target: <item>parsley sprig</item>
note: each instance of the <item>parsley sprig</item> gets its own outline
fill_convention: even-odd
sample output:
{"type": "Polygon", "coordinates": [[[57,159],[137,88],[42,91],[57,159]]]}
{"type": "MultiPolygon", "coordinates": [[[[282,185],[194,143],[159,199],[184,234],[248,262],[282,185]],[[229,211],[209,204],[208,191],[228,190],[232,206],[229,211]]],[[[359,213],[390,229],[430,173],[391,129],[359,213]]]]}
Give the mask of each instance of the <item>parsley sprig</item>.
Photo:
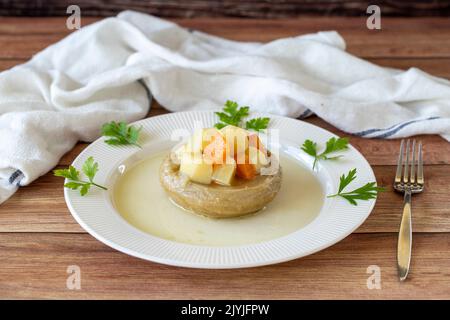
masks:
{"type": "MultiPolygon", "coordinates": [[[[215,126],[216,128],[220,129],[228,125],[231,125],[239,127],[243,127],[243,119],[249,115],[249,106],[239,106],[237,102],[232,101],[228,100],[225,104],[222,112],[216,112],[216,114],[219,118],[220,122],[216,123],[215,126]]],[[[245,122],[245,129],[250,130],[261,131],[267,128],[270,120],[270,118],[265,117],[263,118],[256,118],[249,120],[245,122]]]]}
{"type": "Polygon", "coordinates": [[[104,190],[107,190],[107,188],[94,182],[94,178],[99,169],[98,168],[98,163],[94,161],[93,157],[89,157],[84,163],[82,167],[82,171],[88,179],[88,181],[80,180],[80,172],[76,168],[71,165],[65,169],[58,169],[53,171],[54,175],[59,177],[63,177],[69,180],[68,182],[64,184],[64,187],[74,190],[79,190],[82,196],[86,195],[92,186],[95,186],[104,190]]]}
{"type": "Polygon", "coordinates": [[[133,126],[129,126],[124,122],[119,122],[111,121],[113,122],[103,124],[101,130],[103,136],[110,137],[104,142],[110,145],[133,145],[141,148],[141,146],[137,143],[139,136],[142,127],[138,128],[133,126]]]}
{"type": "Polygon", "coordinates": [[[246,122],[246,127],[244,127],[248,130],[261,131],[267,128],[271,118],[265,117],[261,118],[255,118],[250,120],[246,122]]]}
{"type": "Polygon", "coordinates": [[[357,204],[356,200],[368,200],[376,198],[378,192],[385,191],[385,189],[381,187],[376,186],[376,182],[371,182],[367,183],[361,187],[347,192],[343,192],[344,188],[346,188],[356,177],[356,167],[355,169],[350,170],[347,175],[343,174],[340,178],[340,182],[337,194],[326,196],[329,198],[340,196],[350,202],[351,204],[356,206],[357,204]]]}
{"type": "Polygon", "coordinates": [[[324,151],[319,154],[317,148],[317,143],[309,139],[305,140],[301,148],[305,152],[313,157],[314,157],[313,167],[313,171],[316,165],[319,160],[335,160],[341,157],[341,155],[333,156],[329,155],[335,152],[344,150],[348,148],[348,138],[344,137],[345,138],[338,138],[332,137],[326,142],[326,146],[324,151]]]}
{"type": "Polygon", "coordinates": [[[235,102],[228,100],[226,102],[222,112],[216,112],[216,114],[219,118],[220,122],[215,125],[216,128],[221,129],[227,125],[240,126],[243,118],[249,115],[249,107],[245,106],[239,107],[239,105],[235,102]]]}

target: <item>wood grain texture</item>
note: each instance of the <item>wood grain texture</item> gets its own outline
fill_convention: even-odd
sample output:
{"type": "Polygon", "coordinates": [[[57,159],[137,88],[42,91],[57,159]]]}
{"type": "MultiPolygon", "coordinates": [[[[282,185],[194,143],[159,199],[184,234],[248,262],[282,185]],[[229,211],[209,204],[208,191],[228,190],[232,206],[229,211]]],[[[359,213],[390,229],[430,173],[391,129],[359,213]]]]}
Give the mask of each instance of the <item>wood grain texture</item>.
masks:
{"type": "MultiPolygon", "coordinates": [[[[366,222],[353,234],[334,246],[311,256],[274,266],[240,270],[191,270],[160,265],[133,258],[109,248],[85,233],[70,215],[63,199],[62,180],[48,173],[27,187],[23,187],[10,199],[0,206],[0,298],[169,298],[211,298],[281,299],[344,298],[349,299],[450,298],[450,213],[450,144],[439,136],[419,136],[424,145],[426,188],[424,193],[413,197],[413,224],[414,232],[412,271],[407,283],[398,283],[396,274],[395,253],[398,225],[400,220],[402,197],[392,191],[391,184],[399,144],[399,140],[370,140],[350,136],[350,141],[368,160],[373,167],[378,183],[387,187],[388,191],[380,195],[374,210],[366,222]],[[82,291],[66,290],[67,269],[68,265],[80,265],[82,272],[82,291]],[[369,265],[379,265],[382,272],[382,290],[368,290],[366,284],[368,276],[366,270],[369,265]]],[[[323,30],[338,30],[345,38],[350,52],[384,66],[402,68],[418,67],[435,75],[450,78],[450,19],[420,19],[382,18],[382,31],[370,31],[365,28],[365,18],[317,18],[305,17],[300,19],[272,20],[248,20],[208,18],[174,20],[184,26],[236,40],[265,41],[323,30]]],[[[65,26],[65,18],[40,18],[26,19],[1,17],[0,22],[0,71],[24,62],[40,50],[70,33],[65,26]]],[[[87,145],[80,143],[60,160],[60,166],[67,166],[87,145]]],[[[346,134],[316,117],[310,117],[307,121],[342,136],[346,134]]],[[[168,113],[155,102],[149,116],[168,113]]],[[[99,19],[83,17],[83,26],[99,19]]]]}
{"type": "Polygon", "coordinates": [[[206,270],[179,268],[161,265],[134,258],[113,250],[86,234],[0,234],[0,294],[2,298],[63,298],[154,299],[361,299],[420,299],[424,298],[450,299],[450,272],[450,234],[415,234],[413,246],[414,254],[408,281],[400,283],[397,278],[395,258],[396,236],[392,234],[354,234],[334,246],[307,257],[272,266],[235,270],[206,270]],[[66,289],[67,269],[68,265],[78,265],[81,270],[81,290],[74,291],[66,289]],[[381,290],[368,290],[367,285],[367,267],[374,264],[381,268],[381,290]]]}
{"type": "MultiPolygon", "coordinates": [[[[136,10],[165,17],[235,17],[258,18],[279,18],[294,17],[306,15],[347,16],[365,16],[367,7],[371,2],[360,0],[345,1],[341,0],[323,0],[319,1],[309,0],[268,1],[248,0],[149,0],[145,1],[133,0],[112,1],[100,0],[78,0],[76,3],[81,9],[84,16],[107,16],[114,15],[123,10],[136,10]]],[[[426,2],[422,1],[393,1],[385,0],[375,2],[380,6],[383,16],[447,16],[450,12],[450,4],[444,0],[438,0],[426,2]]],[[[37,1],[17,0],[13,1],[1,0],[0,5],[0,15],[35,16],[65,16],[67,7],[74,1],[64,0],[37,1]]]]}
{"type": "MultiPolygon", "coordinates": [[[[200,20],[188,19],[174,19],[174,21],[185,27],[202,31],[234,40],[266,42],[280,38],[327,30],[338,30],[347,42],[347,50],[351,53],[364,58],[418,58],[450,58],[450,19],[421,19],[412,22],[404,18],[385,18],[381,30],[367,30],[364,18],[355,18],[321,19],[308,18],[284,20],[259,20],[217,19],[205,18],[200,20]],[[441,27],[437,27],[439,21],[441,27]]],[[[27,32],[34,26],[30,23],[21,26],[14,23],[18,18],[3,18],[5,23],[0,23],[0,59],[6,59],[16,58],[27,59],[40,50],[61,39],[70,32],[65,25],[65,18],[53,18],[51,26],[47,27],[36,27],[37,32],[27,32]]],[[[42,24],[42,18],[35,18],[36,24],[42,24]]],[[[94,20],[90,19],[86,23],[90,23],[94,20]]]]}
{"type": "MultiPolygon", "coordinates": [[[[388,30],[407,31],[413,33],[436,32],[447,29],[450,25],[450,20],[446,18],[429,18],[425,17],[412,19],[388,17],[382,20],[382,30],[367,30],[365,17],[335,17],[331,19],[327,17],[306,17],[275,20],[257,19],[213,18],[204,17],[192,19],[188,18],[171,18],[167,19],[188,28],[216,33],[233,34],[236,29],[244,34],[239,36],[249,38],[249,42],[253,40],[250,36],[262,31],[267,39],[273,39],[274,36],[285,37],[302,33],[321,31],[337,28],[346,31],[367,31],[368,34],[377,33],[388,30]]],[[[0,23],[0,34],[28,35],[43,34],[65,34],[73,32],[66,27],[66,17],[30,17],[26,18],[16,17],[8,17],[2,16],[0,23]]],[[[81,27],[103,19],[99,17],[85,17],[81,16],[81,27]]]]}

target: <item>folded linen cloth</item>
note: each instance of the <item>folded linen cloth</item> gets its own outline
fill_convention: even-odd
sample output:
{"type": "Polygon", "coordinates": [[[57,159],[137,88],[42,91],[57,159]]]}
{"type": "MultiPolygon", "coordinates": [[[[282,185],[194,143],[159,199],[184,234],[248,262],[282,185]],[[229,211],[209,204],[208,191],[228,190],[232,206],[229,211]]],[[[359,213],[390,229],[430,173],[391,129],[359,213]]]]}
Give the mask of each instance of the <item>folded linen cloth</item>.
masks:
{"type": "Polygon", "coordinates": [[[303,117],[315,114],[348,133],[365,137],[394,138],[418,134],[439,134],[450,141],[450,82],[430,75],[415,68],[403,71],[380,67],[346,53],[344,41],[337,32],[324,32],[276,40],[266,44],[230,41],[200,32],[186,30],[173,23],[140,13],[125,10],[116,17],[106,19],[83,28],[34,56],[29,62],[0,73],[0,203],[7,199],[19,186],[26,185],[55,166],[62,155],[71,149],[78,140],[91,141],[97,138],[101,124],[113,120],[133,121],[145,116],[149,108],[149,92],[163,106],[171,111],[217,109],[228,99],[251,106],[252,110],[294,117],[303,117]]]}

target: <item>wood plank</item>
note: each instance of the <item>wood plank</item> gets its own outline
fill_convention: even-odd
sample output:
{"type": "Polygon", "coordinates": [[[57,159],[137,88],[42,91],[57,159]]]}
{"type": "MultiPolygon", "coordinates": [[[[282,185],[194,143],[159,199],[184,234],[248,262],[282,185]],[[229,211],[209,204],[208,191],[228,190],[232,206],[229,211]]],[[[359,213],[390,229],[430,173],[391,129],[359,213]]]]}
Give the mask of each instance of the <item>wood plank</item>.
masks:
{"type": "MultiPolygon", "coordinates": [[[[69,30],[66,25],[68,15],[64,17],[12,17],[2,16],[0,22],[0,35],[32,35],[67,34],[77,30],[69,30]]],[[[81,16],[81,28],[102,19],[98,17],[87,17],[81,16]]]]}
{"type": "MultiPolygon", "coordinates": [[[[184,27],[199,30],[212,30],[216,33],[227,32],[226,30],[239,30],[242,32],[253,34],[263,31],[265,33],[270,32],[268,38],[296,35],[300,33],[314,32],[338,28],[340,30],[354,31],[356,30],[360,31],[364,30],[372,33],[381,31],[371,31],[366,28],[366,17],[310,17],[306,16],[299,19],[256,19],[200,17],[195,19],[187,18],[166,18],[167,20],[172,21],[184,27]]],[[[67,29],[66,24],[67,17],[12,17],[2,16],[0,23],[0,34],[9,34],[16,35],[68,33],[73,31],[67,29]]],[[[450,20],[445,17],[440,18],[436,17],[430,18],[426,17],[404,18],[383,17],[382,22],[382,31],[391,30],[397,30],[415,32],[419,33],[433,31],[450,28],[450,20]]],[[[100,17],[86,17],[82,15],[81,22],[82,27],[103,19],[100,17]]]]}
{"type": "Polygon", "coordinates": [[[65,37],[65,34],[23,35],[0,35],[0,48],[3,48],[0,52],[0,59],[29,59],[35,54],[44,49],[50,45],[60,40],[65,37]]]}
{"type": "Polygon", "coordinates": [[[310,256],[274,266],[235,270],[207,270],[180,268],[160,265],[128,256],[107,247],[88,235],[80,234],[0,234],[0,290],[3,298],[33,298],[160,299],[386,299],[450,299],[450,276],[448,268],[450,264],[450,234],[414,234],[413,255],[410,275],[407,281],[402,283],[398,281],[395,261],[396,236],[388,234],[352,235],[330,248],[310,256]],[[81,290],[66,290],[67,270],[68,265],[78,265],[81,271],[81,290]],[[381,270],[381,290],[368,290],[367,285],[367,269],[369,265],[378,265],[381,270]]]}
{"type": "MultiPolygon", "coordinates": [[[[132,0],[108,2],[101,0],[78,0],[77,5],[81,8],[83,16],[108,16],[116,14],[123,10],[136,10],[161,16],[170,17],[229,17],[274,18],[301,17],[308,15],[319,15],[334,16],[338,15],[351,16],[358,16],[365,15],[368,5],[367,1],[361,0],[344,1],[328,0],[314,1],[308,0],[282,1],[232,0],[194,0],[188,1],[180,0],[148,1],[132,0]]],[[[388,16],[448,16],[450,12],[450,5],[444,1],[413,1],[395,2],[383,1],[380,5],[383,17],[388,16]]],[[[52,6],[46,5],[42,2],[32,2],[25,0],[16,0],[3,7],[0,3],[0,15],[49,16],[65,16],[67,8],[73,2],[65,0],[52,1],[52,6]]]]}
{"type": "MultiPolygon", "coordinates": [[[[424,193],[414,195],[412,199],[413,225],[414,232],[450,232],[450,219],[448,209],[450,205],[449,189],[450,165],[436,165],[434,166],[425,166],[424,171],[426,184],[424,193]]],[[[395,170],[395,166],[375,166],[373,167],[378,184],[386,188],[386,192],[380,193],[373,211],[369,217],[364,223],[356,232],[360,233],[365,232],[398,232],[403,206],[403,195],[395,192],[392,186],[395,170]]]]}
{"type": "MultiPolygon", "coordinates": [[[[425,171],[427,182],[425,193],[413,197],[414,241],[412,272],[408,281],[402,284],[397,281],[395,263],[396,234],[401,213],[402,197],[392,192],[391,183],[399,140],[370,140],[352,137],[351,141],[368,159],[374,168],[378,183],[388,186],[388,192],[381,194],[374,211],[367,221],[352,235],[335,246],[312,256],[278,265],[254,269],[209,271],[174,268],[138,260],[110,249],[85,233],[73,219],[65,206],[61,180],[48,173],[30,186],[23,188],[0,207],[0,290],[2,297],[19,298],[249,298],[257,299],[272,298],[376,298],[419,298],[449,299],[450,221],[446,210],[449,206],[450,145],[438,136],[424,136],[426,166],[425,171]],[[65,289],[67,265],[80,265],[82,272],[82,291],[72,291],[65,289]],[[380,265],[382,272],[382,290],[368,290],[366,268],[372,264],[380,265]]],[[[183,20],[182,25],[236,39],[268,41],[275,38],[324,29],[340,28],[348,41],[350,51],[365,56],[382,65],[405,68],[419,64],[424,69],[435,74],[448,77],[450,53],[450,20],[391,20],[383,18],[383,31],[377,32],[365,30],[365,18],[343,21],[326,18],[321,20],[260,21],[246,20],[233,23],[229,19],[183,20]]],[[[64,19],[57,18],[49,25],[45,19],[17,19],[17,26],[9,27],[3,18],[0,22],[0,71],[26,60],[37,51],[66,34],[64,19]]],[[[66,166],[86,145],[81,143],[60,162],[66,166]]],[[[316,117],[306,120],[341,135],[345,135],[316,117]]],[[[165,113],[164,109],[155,106],[149,116],[165,113]]]]}
{"type": "Polygon", "coordinates": [[[17,59],[11,58],[13,59],[0,59],[0,71],[3,71],[11,68],[15,66],[23,63],[27,61],[26,59],[17,59]]]}
{"type": "MultiPolygon", "coordinates": [[[[347,42],[349,52],[364,58],[397,57],[411,58],[418,57],[433,57],[450,58],[450,29],[448,19],[440,19],[436,21],[418,19],[407,23],[404,19],[395,19],[383,18],[383,30],[367,30],[365,23],[365,18],[333,19],[314,18],[291,20],[262,20],[210,19],[174,20],[183,26],[231,39],[245,41],[260,41],[265,42],[276,39],[324,30],[338,30],[347,42]]],[[[65,28],[65,18],[52,18],[51,26],[60,21],[60,28],[49,28],[48,33],[26,33],[31,26],[15,29],[10,26],[7,20],[0,22],[0,47],[6,48],[0,52],[0,58],[29,58],[38,51],[60,39],[70,31],[65,28]]],[[[41,25],[37,30],[46,30],[41,25]]],[[[35,18],[44,20],[47,18],[35,18]]]]}
{"type": "MultiPolygon", "coordinates": [[[[63,193],[63,180],[47,173],[27,187],[23,187],[7,201],[0,206],[0,232],[84,232],[71,216],[65,204],[63,193]]],[[[450,206],[449,188],[450,174],[449,165],[435,165],[425,167],[426,184],[424,193],[413,196],[413,220],[415,232],[450,232],[450,222],[448,210],[450,206]]],[[[374,170],[378,183],[387,188],[387,192],[381,193],[373,212],[368,219],[356,232],[361,233],[386,232],[397,232],[399,225],[402,209],[403,199],[401,195],[394,192],[391,186],[395,170],[394,166],[375,166],[374,170]]]]}

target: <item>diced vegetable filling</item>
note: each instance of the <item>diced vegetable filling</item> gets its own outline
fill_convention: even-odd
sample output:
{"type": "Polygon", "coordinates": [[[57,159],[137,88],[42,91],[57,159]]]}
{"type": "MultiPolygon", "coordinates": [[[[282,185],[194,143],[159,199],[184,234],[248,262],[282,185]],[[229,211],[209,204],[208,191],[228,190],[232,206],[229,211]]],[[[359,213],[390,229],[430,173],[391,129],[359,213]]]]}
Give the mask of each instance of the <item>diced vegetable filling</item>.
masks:
{"type": "Polygon", "coordinates": [[[270,160],[267,150],[262,143],[257,134],[246,131],[248,130],[229,125],[221,129],[211,128],[198,130],[191,136],[187,143],[181,146],[174,151],[171,156],[175,162],[180,164],[180,172],[188,177],[191,181],[204,184],[215,183],[228,186],[232,185],[236,178],[248,180],[254,179],[260,172],[261,168],[270,165],[270,160]]]}

